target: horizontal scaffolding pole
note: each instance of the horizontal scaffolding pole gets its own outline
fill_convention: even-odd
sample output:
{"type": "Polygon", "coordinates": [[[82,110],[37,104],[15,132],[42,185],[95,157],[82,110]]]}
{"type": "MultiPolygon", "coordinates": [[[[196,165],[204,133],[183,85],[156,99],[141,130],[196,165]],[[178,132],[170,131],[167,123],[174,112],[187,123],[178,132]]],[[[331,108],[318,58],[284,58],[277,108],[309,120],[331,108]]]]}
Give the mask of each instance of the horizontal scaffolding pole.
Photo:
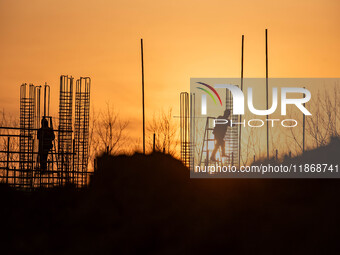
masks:
{"type": "MultiPolygon", "coordinates": [[[[1,169],[14,172],[22,173],[26,173],[32,171],[37,172],[35,173],[45,174],[54,173],[62,175],[67,173],[68,174],[74,174],[79,175],[95,173],[92,171],[67,171],[65,170],[61,172],[62,171],[56,170],[49,170],[41,171],[38,169],[8,169],[5,167],[0,167],[0,169],[1,169]]],[[[16,178],[20,179],[31,178],[30,176],[24,177],[16,176],[16,178]]],[[[7,178],[7,176],[0,176],[0,179],[5,178],[7,178]]],[[[8,178],[11,178],[15,176],[13,176],[8,176],[8,178]]]]}
{"type": "Polygon", "coordinates": [[[25,137],[32,138],[32,136],[30,135],[26,136],[28,135],[19,135],[5,134],[0,134],[0,137],[25,137]]]}
{"type": "MultiPolygon", "coordinates": [[[[0,153],[18,154],[41,154],[38,152],[28,152],[30,151],[26,152],[12,151],[0,151],[0,153]]],[[[47,154],[53,155],[51,154],[56,155],[76,155],[76,153],[68,152],[52,152],[47,154]]]]}
{"type": "MultiPolygon", "coordinates": [[[[0,129],[16,130],[21,130],[32,131],[36,131],[40,129],[34,128],[30,129],[28,128],[12,127],[0,127],[0,129]]],[[[67,130],[57,129],[53,129],[53,131],[60,132],[73,132],[73,130],[67,130]]]]}

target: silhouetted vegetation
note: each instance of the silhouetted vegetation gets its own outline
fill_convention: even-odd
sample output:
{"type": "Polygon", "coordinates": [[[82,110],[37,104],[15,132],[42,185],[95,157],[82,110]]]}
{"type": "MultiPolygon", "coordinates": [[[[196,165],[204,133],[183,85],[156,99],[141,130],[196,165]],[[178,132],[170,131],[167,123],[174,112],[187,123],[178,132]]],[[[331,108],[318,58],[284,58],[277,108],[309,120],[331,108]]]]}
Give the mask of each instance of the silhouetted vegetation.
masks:
{"type": "MultiPolygon", "coordinates": [[[[10,254],[22,252],[40,254],[143,254],[215,254],[221,250],[222,254],[237,253],[252,254],[257,252],[263,254],[323,254],[338,246],[339,207],[338,197],[340,193],[340,180],[304,179],[285,180],[215,179],[190,179],[188,169],[179,161],[160,152],[149,155],[135,154],[131,156],[114,156],[102,155],[98,160],[98,169],[88,188],[78,191],[73,186],[48,190],[37,190],[31,193],[12,190],[4,185],[0,187],[1,211],[1,248],[10,254]]],[[[338,152],[340,147],[338,142],[328,146],[336,146],[338,152]]],[[[335,162],[339,162],[338,155],[333,155],[335,162]]],[[[327,151],[327,146],[318,149],[327,151]]]]}

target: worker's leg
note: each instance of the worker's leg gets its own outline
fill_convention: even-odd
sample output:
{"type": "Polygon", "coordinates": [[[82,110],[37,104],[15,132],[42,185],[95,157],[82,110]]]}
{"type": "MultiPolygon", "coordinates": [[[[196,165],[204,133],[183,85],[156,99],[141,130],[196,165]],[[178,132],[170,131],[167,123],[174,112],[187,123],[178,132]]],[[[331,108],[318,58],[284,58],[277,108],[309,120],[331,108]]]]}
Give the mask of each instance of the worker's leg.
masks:
{"type": "Polygon", "coordinates": [[[211,155],[210,160],[215,161],[216,161],[216,157],[215,159],[217,151],[219,147],[218,143],[216,140],[215,145],[213,151],[211,155]]]}
{"type": "Polygon", "coordinates": [[[220,143],[220,144],[222,151],[222,157],[225,157],[226,156],[225,149],[225,142],[223,138],[220,143]]]}
{"type": "Polygon", "coordinates": [[[47,159],[48,153],[41,153],[40,156],[40,169],[45,171],[47,168],[47,159]]]}
{"type": "Polygon", "coordinates": [[[215,146],[211,156],[210,160],[212,160],[216,161],[216,154],[219,148],[224,141],[223,142],[223,137],[222,139],[218,137],[214,138],[216,139],[215,146]]]}

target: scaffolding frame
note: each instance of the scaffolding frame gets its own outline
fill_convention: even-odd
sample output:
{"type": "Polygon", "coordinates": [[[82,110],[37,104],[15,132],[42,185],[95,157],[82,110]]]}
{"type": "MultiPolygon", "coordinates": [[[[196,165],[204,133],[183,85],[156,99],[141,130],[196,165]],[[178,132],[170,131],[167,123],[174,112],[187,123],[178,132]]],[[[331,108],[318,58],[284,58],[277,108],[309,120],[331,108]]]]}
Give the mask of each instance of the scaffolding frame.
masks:
{"type": "Polygon", "coordinates": [[[46,84],[42,86],[27,85],[26,82],[20,86],[20,127],[0,127],[0,138],[5,142],[0,151],[0,182],[4,182],[13,187],[24,190],[32,190],[38,188],[49,188],[57,186],[62,186],[69,183],[73,183],[76,187],[80,188],[87,185],[89,180],[88,176],[92,175],[94,171],[88,171],[89,129],[90,105],[90,85],[91,81],[89,77],[82,77],[77,81],[75,107],[75,114],[76,120],[73,127],[72,123],[73,97],[73,77],[62,75],[60,79],[59,116],[59,124],[57,129],[53,128],[52,116],[50,116],[50,86],[46,84]],[[49,126],[55,134],[56,138],[53,142],[53,148],[48,152],[47,165],[47,170],[41,170],[39,162],[39,145],[37,137],[37,132],[40,127],[41,118],[49,120],[49,126]],[[75,165],[78,169],[75,173],[75,165]],[[43,101],[43,108],[40,106],[43,101]]]}

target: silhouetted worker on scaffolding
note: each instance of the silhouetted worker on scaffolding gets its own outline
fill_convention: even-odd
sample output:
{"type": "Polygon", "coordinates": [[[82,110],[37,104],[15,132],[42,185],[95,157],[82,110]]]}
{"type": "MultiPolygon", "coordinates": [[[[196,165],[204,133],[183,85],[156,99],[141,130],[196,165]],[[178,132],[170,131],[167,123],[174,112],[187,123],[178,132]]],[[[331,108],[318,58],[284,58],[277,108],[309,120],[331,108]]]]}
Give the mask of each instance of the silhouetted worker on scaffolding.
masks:
{"type": "MultiPolygon", "coordinates": [[[[215,124],[213,131],[215,142],[215,146],[210,158],[211,161],[216,161],[216,154],[219,148],[221,147],[222,151],[222,157],[227,157],[227,155],[225,153],[225,143],[224,138],[227,131],[227,129],[229,125],[229,123],[225,123],[227,124],[215,124]]],[[[229,118],[230,114],[230,110],[226,109],[223,116],[218,116],[217,119],[221,119],[226,120],[229,118]]]]}
{"type": "Polygon", "coordinates": [[[55,137],[53,129],[48,126],[48,122],[46,118],[43,118],[41,122],[41,127],[42,128],[38,129],[37,136],[38,141],[39,139],[39,156],[40,170],[44,171],[47,170],[47,159],[49,151],[53,148],[53,141],[55,137]]]}

